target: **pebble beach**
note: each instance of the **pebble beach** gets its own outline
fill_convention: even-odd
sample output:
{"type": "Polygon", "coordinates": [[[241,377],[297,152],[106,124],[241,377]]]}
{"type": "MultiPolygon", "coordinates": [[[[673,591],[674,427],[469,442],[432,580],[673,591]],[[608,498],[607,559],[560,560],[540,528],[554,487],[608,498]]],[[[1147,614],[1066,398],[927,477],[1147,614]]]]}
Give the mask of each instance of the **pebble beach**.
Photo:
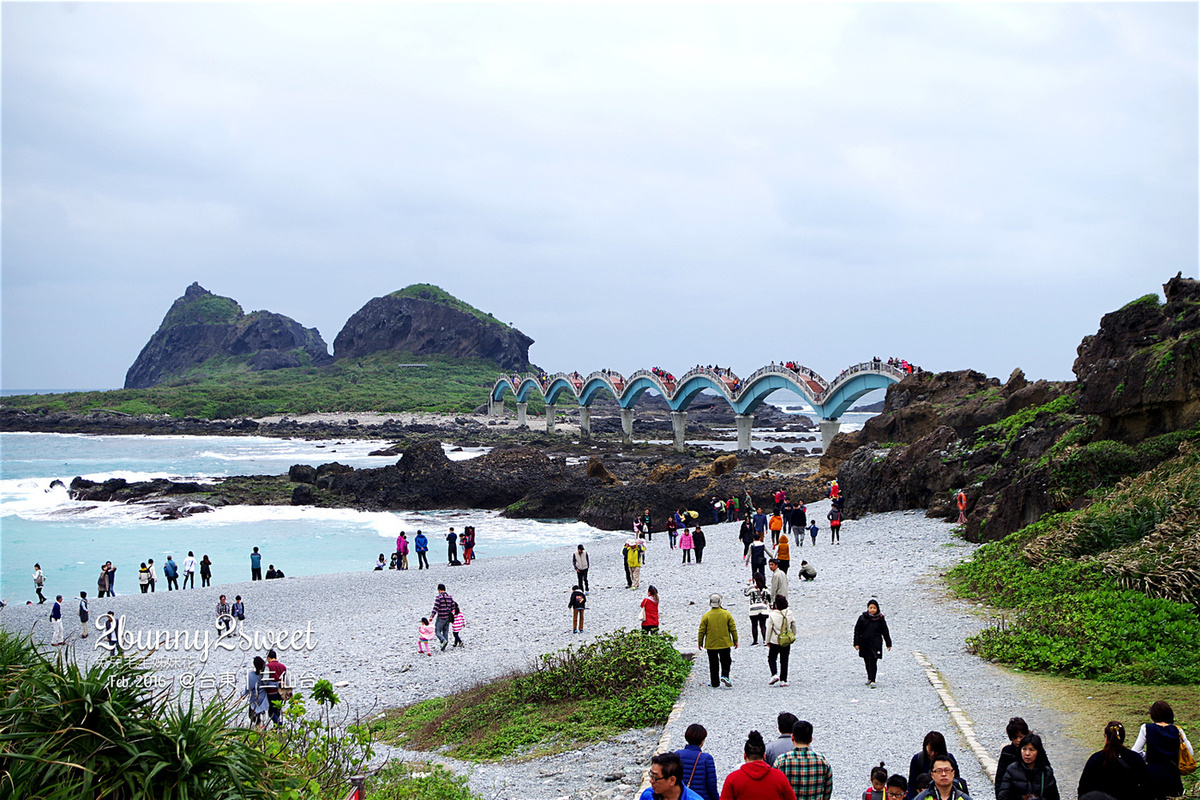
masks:
{"type": "MultiPolygon", "coordinates": [[[[789,600],[800,631],[792,650],[789,687],[770,686],[766,647],[752,647],[744,587],[749,577],[735,523],[704,526],[708,541],[703,564],[683,564],[663,532],[649,542],[639,590],[626,588],[620,555],[623,537],[586,542],[592,565],[584,635],[573,635],[567,602],[574,579],[570,546],[449,567],[439,531],[429,531],[431,570],[349,572],[251,583],[248,545],[244,582],[170,592],[161,577],[155,594],[91,600],[92,621],[113,609],[130,634],[188,630],[216,637],[215,608],[219,594],[242,595],[248,614],[234,650],[161,648],[152,656],[164,681],[196,683],[202,697],[242,688],[252,658],[274,640],[294,682],[325,677],[334,682],[345,707],[365,716],[426,698],[445,695],[528,665],[539,656],[622,627],[637,628],[639,604],[650,582],[660,591],[661,628],[678,636],[680,649],[697,653],[696,664],[667,725],[623,734],[607,742],[545,758],[500,764],[471,765],[429,754],[380,747],[381,756],[439,761],[462,774],[483,797],[539,800],[635,797],[652,753],[684,746],[683,730],[696,721],[709,729],[705,750],[714,756],[719,782],[742,763],[741,748],[751,728],[773,740],[778,712],[789,711],[815,725],[813,748],[831,761],[836,799],[862,797],[871,767],[884,761],[889,771],[905,774],[927,731],[942,731],[976,797],[991,797],[990,777],[972,747],[995,756],[1005,742],[1003,728],[1010,716],[1023,716],[1045,739],[1063,791],[1070,791],[1091,749],[1067,737],[1058,714],[1032,699],[1020,677],[967,654],[963,639],[988,623],[982,609],[947,596],[939,576],[974,550],[946,525],[917,510],[879,514],[845,522],[837,546],[823,524],[817,546],[793,547],[789,600]],[[734,653],[731,688],[710,688],[705,654],[696,649],[696,630],[711,593],[722,594],[738,625],[741,645],[734,653]],[[465,614],[464,646],[418,656],[416,630],[422,616],[429,616],[438,583],[444,583],[465,614]],[[864,668],[851,644],[853,624],[871,597],[878,599],[895,645],[880,663],[877,689],[866,686],[864,668]],[[819,573],[812,583],[794,577],[801,558],[810,561],[819,573]]],[[[0,624],[49,642],[48,606],[10,605],[0,613],[0,624]]],[[[81,641],[73,596],[78,592],[47,586],[48,596],[62,592],[69,645],[83,662],[108,657],[93,637],[81,641]]],[[[810,505],[810,516],[823,523],[829,501],[810,505]]]]}

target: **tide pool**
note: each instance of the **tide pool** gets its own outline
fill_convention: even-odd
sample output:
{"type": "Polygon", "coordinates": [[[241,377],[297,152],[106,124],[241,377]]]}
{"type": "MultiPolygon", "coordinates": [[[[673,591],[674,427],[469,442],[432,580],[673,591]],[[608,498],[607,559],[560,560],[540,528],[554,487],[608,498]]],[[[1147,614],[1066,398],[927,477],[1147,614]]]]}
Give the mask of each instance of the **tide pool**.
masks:
{"type": "MultiPolygon", "coordinates": [[[[132,481],[160,477],[206,481],[235,474],[282,474],[294,463],[318,464],[334,461],[361,468],[395,463],[396,456],[368,456],[383,443],[362,441],[312,442],[254,437],[154,437],[0,433],[0,596],[14,604],[36,599],[32,580],[33,564],[39,562],[46,575],[45,596],[75,597],[81,589],[94,596],[101,564],[110,560],[117,568],[116,593],[139,592],[137,574],[140,563],[154,558],[160,591],[167,590],[161,567],[169,553],[178,563],[192,550],[198,560],[207,553],[213,563],[213,585],[250,579],[249,553],[255,545],[263,555],[263,567],[273,564],[289,576],[323,574],[372,569],[380,552],[390,554],[401,529],[408,533],[410,544],[418,528],[430,538],[430,562],[445,562],[447,528],[474,525],[477,533],[476,557],[488,558],[577,543],[615,535],[572,520],[508,520],[491,511],[377,512],[283,506],[241,506],[221,508],[180,520],[148,520],[137,505],[72,501],[65,488],[49,486],[56,478],[67,485],[77,475],[96,481],[118,476],[132,481]]],[[[480,451],[448,453],[453,459],[479,455],[480,451]]]]}

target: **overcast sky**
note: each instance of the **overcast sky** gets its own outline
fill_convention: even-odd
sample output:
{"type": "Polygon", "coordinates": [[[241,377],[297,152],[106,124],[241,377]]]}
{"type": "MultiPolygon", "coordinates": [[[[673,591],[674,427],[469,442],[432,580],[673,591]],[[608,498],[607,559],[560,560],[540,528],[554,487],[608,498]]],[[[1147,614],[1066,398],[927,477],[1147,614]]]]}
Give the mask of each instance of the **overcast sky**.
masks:
{"type": "Polygon", "coordinates": [[[932,370],[972,368],[1003,379],[1018,366],[1032,378],[1069,379],[1076,347],[1107,312],[1155,290],[1177,272],[1198,276],[1198,4],[509,5],[415,4],[5,4],[2,8],[2,384],[5,389],[116,388],[173,301],[192,283],[318,328],[330,346],[345,320],[370,299],[416,282],[434,283],[535,338],[530,358],[549,371],[727,365],[744,374],[772,360],[798,360],[828,376],[871,356],[902,356],[932,370]]]}

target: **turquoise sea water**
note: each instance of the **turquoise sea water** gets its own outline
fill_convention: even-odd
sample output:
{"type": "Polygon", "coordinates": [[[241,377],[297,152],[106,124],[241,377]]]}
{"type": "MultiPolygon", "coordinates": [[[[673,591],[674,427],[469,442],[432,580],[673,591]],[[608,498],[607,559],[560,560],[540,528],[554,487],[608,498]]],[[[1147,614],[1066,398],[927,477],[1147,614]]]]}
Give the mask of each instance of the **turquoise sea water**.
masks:
{"type": "MultiPolygon", "coordinates": [[[[224,508],[178,520],[149,520],[146,508],[136,505],[72,501],[65,488],[49,486],[56,478],[68,485],[76,475],[98,481],[117,476],[131,481],[162,477],[202,481],[237,474],[282,474],[294,463],[318,464],[334,461],[360,468],[395,463],[396,456],[368,456],[382,443],[362,441],[323,442],[257,437],[159,437],[0,433],[0,596],[12,603],[35,599],[31,574],[38,561],[47,577],[44,594],[70,597],[82,590],[94,593],[101,564],[110,560],[117,566],[116,593],[136,593],[139,563],[154,558],[159,578],[159,591],[167,589],[160,568],[169,553],[179,563],[190,551],[211,557],[214,584],[248,580],[250,548],[259,546],[265,567],[273,563],[289,576],[371,570],[379,553],[393,551],[396,534],[405,529],[411,539],[419,528],[430,537],[431,559],[445,554],[443,535],[449,527],[475,526],[478,534],[477,555],[484,558],[520,553],[615,535],[574,521],[507,520],[490,511],[380,512],[269,506],[224,508]]],[[[452,458],[470,457],[483,451],[449,453],[452,458]]]]}

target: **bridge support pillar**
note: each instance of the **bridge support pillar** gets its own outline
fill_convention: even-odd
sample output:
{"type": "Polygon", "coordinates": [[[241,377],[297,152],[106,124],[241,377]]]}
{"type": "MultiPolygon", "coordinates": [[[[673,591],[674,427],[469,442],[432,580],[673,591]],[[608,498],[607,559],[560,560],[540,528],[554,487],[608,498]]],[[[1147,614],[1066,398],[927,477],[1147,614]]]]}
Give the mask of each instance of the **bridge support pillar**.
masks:
{"type": "Polygon", "coordinates": [[[632,435],[634,415],[634,411],[631,407],[630,409],[620,408],[620,415],[622,430],[622,442],[627,445],[632,445],[632,435]]]}
{"type": "Polygon", "coordinates": [[[580,437],[581,441],[586,441],[591,439],[590,423],[591,411],[590,407],[585,406],[581,406],[579,411],[580,415],[580,437]]]}
{"type": "Polygon", "coordinates": [[[490,417],[496,417],[501,416],[504,409],[504,403],[502,399],[498,400],[489,396],[487,415],[490,417]]]}
{"type": "Polygon", "coordinates": [[[517,402],[517,424],[519,428],[527,427],[527,402],[517,402]]]}
{"type": "Polygon", "coordinates": [[[555,424],[556,404],[546,404],[545,408],[546,418],[546,429],[547,433],[555,433],[555,424]]]}
{"type": "Polygon", "coordinates": [[[751,436],[753,424],[753,414],[735,415],[735,420],[737,432],[737,452],[742,453],[748,453],[751,449],[751,436]]]}
{"type": "Polygon", "coordinates": [[[827,452],[840,427],[840,423],[838,420],[822,419],[819,424],[820,426],[823,454],[827,452]]]}
{"type": "Polygon", "coordinates": [[[675,451],[680,452],[684,451],[687,411],[672,411],[671,415],[674,440],[673,446],[675,451]]]}

